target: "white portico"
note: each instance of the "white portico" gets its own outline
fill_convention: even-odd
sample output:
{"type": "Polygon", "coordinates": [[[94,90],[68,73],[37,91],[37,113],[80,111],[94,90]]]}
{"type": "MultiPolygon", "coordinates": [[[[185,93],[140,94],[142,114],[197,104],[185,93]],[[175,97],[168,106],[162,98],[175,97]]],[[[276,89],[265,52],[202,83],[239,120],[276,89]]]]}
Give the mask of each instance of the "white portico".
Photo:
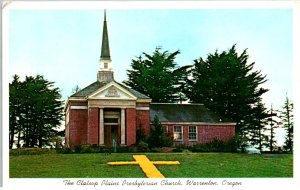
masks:
{"type": "Polygon", "coordinates": [[[117,83],[113,81],[99,89],[93,93],[88,97],[88,107],[97,107],[99,110],[99,145],[106,145],[104,144],[110,145],[113,141],[117,141],[119,144],[124,145],[126,144],[126,109],[136,109],[136,103],[137,97],[136,97],[117,83]]]}

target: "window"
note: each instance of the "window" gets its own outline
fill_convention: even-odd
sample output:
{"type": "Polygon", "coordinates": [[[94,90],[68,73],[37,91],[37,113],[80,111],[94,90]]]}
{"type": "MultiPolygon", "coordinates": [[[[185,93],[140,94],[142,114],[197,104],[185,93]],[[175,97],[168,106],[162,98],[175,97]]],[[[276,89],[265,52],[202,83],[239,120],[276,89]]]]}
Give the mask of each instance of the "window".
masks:
{"type": "Polygon", "coordinates": [[[190,142],[191,141],[196,141],[197,139],[197,126],[189,126],[188,134],[190,142]]]}
{"type": "Polygon", "coordinates": [[[167,135],[169,131],[168,130],[168,126],[167,125],[163,125],[164,130],[165,128],[165,132],[167,135]]]}
{"type": "Polygon", "coordinates": [[[104,118],[104,122],[107,123],[118,123],[118,118],[104,118]]]}
{"type": "Polygon", "coordinates": [[[183,139],[183,133],[182,126],[174,126],[174,131],[173,129],[174,136],[174,140],[178,141],[182,141],[183,139]]]}
{"type": "Polygon", "coordinates": [[[104,68],[107,69],[108,67],[108,63],[104,63],[104,68]]]}

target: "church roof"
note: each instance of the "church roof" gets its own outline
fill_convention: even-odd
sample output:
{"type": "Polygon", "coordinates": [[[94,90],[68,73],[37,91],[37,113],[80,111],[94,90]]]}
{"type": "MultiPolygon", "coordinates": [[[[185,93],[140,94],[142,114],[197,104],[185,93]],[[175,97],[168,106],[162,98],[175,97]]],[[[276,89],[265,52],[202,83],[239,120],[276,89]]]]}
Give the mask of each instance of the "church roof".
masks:
{"type": "MultiPolygon", "coordinates": [[[[109,83],[102,83],[98,81],[95,82],[84,88],[76,93],[70,96],[73,97],[85,97],[90,95],[96,91],[100,88],[101,88],[108,84],[109,83]]],[[[149,97],[139,92],[124,85],[115,81],[116,83],[139,99],[150,99],[149,97]]]]}
{"type": "Polygon", "coordinates": [[[202,104],[183,104],[157,103],[151,103],[150,106],[150,118],[152,122],[153,121],[156,114],[161,122],[199,122],[212,123],[216,123],[233,122],[226,119],[213,112],[207,108],[202,104]]]}
{"type": "Polygon", "coordinates": [[[139,92],[124,85],[125,84],[118,83],[119,85],[131,93],[138,98],[143,99],[151,99],[151,98],[139,92]]]}

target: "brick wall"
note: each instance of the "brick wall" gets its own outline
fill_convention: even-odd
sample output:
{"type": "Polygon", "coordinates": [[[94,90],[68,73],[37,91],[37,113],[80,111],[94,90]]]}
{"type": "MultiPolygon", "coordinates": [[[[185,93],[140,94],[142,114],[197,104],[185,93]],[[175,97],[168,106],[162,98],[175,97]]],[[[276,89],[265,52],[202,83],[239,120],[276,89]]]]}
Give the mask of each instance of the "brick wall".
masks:
{"type": "MultiPolygon", "coordinates": [[[[233,125],[217,125],[211,126],[213,125],[207,125],[197,126],[197,132],[198,136],[197,141],[191,141],[189,140],[188,129],[189,125],[177,125],[179,126],[183,126],[183,141],[174,141],[176,145],[177,144],[183,144],[187,146],[189,146],[195,144],[201,144],[209,142],[216,138],[222,140],[226,141],[230,138],[235,136],[235,126],[233,125]]],[[[173,125],[168,124],[168,125],[163,124],[167,129],[169,133],[173,134],[173,125]]]]}
{"type": "Polygon", "coordinates": [[[66,147],[70,147],[69,140],[70,136],[69,135],[69,123],[65,125],[65,143],[66,147]]]}
{"type": "Polygon", "coordinates": [[[70,106],[88,106],[88,103],[85,101],[81,101],[83,102],[72,102],[71,101],[70,106]]]}
{"type": "Polygon", "coordinates": [[[99,144],[98,139],[99,141],[99,109],[96,107],[90,107],[88,110],[88,122],[87,139],[87,143],[90,144],[99,144]]]}
{"type": "Polygon", "coordinates": [[[202,132],[202,134],[198,133],[200,138],[202,139],[202,143],[205,143],[210,142],[214,139],[216,138],[224,141],[228,140],[230,137],[234,137],[235,135],[235,127],[233,126],[226,126],[222,125],[224,126],[204,126],[198,127],[199,129],[197,130],[202,132]]]}
{"type": "Polygon", "coordinates": [[[137,110],[136,113],[136,126],[137,128],[141,126],[142,126],[146,135],[148,135],[150,132],[150,111],[148,110],[137,110]]]}
{"type": "MultiPolygon", "coordinates": [[[[69,109],[69,121],[66,132],[66,137],[70,140],[67,140],[68,145],[72,147],[73,146],[81,144],[86,144],[87,142],[87,135],[86,137],[87,129],[87,120],[88,114],[87,109],[69,109]],[[69,131],[69,135],[68,133],[69,131]]],[[[70,103],[71,107],[73,105],[80,105],[85,106],[88,104],[81,102],[77,102],[73,103],[70,103]]]]}
{"type": "Polygon", "coordinates": [[[136,112],[135,108],[127,108],[126,111],[126,144],[129,146],[136,143],[136,112]]]}

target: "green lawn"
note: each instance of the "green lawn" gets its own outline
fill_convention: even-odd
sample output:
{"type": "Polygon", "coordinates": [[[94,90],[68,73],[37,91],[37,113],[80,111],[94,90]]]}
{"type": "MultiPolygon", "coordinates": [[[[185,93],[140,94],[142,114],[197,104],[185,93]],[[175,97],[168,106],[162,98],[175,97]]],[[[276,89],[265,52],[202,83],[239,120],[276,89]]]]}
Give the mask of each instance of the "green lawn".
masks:
{"type": "MultiPolygon", "coordinates": [[[[254,155],[240,154],[218,153],[183,153],[179,154],[173,153],[148,153],[147,156],[151,161],[180,161],[181,165],[157,166],[157,167],[165,177],[174,178],[184,178],[188,177],[195,178],[234,177],[293,177],[293,155],[288,154],[272,155],[254,155]]],[[[132,154],[118,153],[109,155],[101,154],[51,154],[10,156],[10,178],[79,178],[83,177],[92,178],[144,178],[145,176],[141,169],[137,165],[125,166],[110,166],[106,165],[107,162],[116,161],[133,161],[132,154]]]]}

